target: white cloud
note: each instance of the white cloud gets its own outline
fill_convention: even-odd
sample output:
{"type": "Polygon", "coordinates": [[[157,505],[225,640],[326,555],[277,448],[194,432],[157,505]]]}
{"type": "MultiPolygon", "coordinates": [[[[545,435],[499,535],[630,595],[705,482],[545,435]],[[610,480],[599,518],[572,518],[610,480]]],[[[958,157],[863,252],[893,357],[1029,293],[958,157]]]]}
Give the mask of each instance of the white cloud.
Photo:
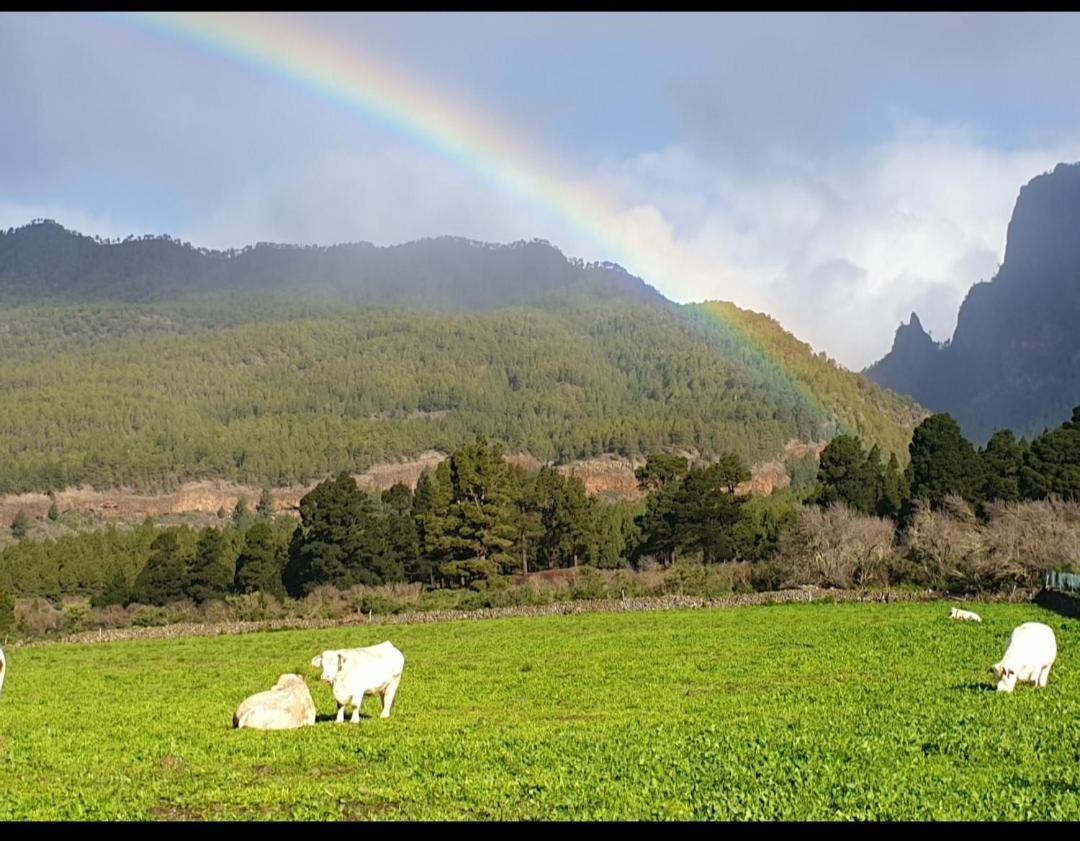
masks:
{"type": "Polygon", "coordinates": [[[937,340],[951,336],[959,304],[972,284],[992,277],[1004,255],[1006,229],[1020,186],[1059,162],[1080,160],[1080,141],[1049,148],[1002,151],[982,144],[966,129],[907,122],[887,142],[850,155],[823,159],[786,157],[768,172],[723,170],[677,147],[606,165],[607,177],[631,202],[650,195],[649,214],[637,205],[625,213],[633,222],[637,254],[644,254],[648,266],[633,266],[669,296],[681,301],[721,298],[775,315],[787,329],[852,369],[860,369],[888,352],[896,326],[914,309],[937,340]],[[706,208],[697,218],[688,209],[706,208]]]}

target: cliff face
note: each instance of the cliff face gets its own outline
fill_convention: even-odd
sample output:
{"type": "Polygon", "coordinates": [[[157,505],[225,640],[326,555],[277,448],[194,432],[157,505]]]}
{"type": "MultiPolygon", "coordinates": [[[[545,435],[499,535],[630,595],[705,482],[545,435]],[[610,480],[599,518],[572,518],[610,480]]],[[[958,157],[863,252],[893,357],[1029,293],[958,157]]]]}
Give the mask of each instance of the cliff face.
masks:
{"type": "Polygon", "coordinates": [[[931,410],[951,412],[971,440],[982,444],[995,429],[1008,428],[1028,437],[1069,418],[1073,406],[1080,404],[1080,240],[1080,164],[1059,164],[1052,172],[1038,176],[1021,189],[1008,228],[1005,260],[993,280],[973,285],[960,308],[953,340],[938,346],[925,334],[914,313],[910,324],[899,327],[890,353],[863,373],[874,382],[910,396],[931,410]]]}

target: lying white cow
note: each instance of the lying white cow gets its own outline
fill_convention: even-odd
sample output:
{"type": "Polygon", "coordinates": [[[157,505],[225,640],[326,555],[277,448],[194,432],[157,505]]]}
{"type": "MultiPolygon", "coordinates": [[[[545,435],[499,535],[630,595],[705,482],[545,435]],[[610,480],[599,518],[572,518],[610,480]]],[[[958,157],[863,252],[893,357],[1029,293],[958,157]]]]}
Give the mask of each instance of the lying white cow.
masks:
{"type": "Polygon", "coordinates": [[[6,662],[3,651],[4,650],[0,649],[0,689],[2,689],[3,684],[6,672],[6,662]]]}
{"type": "Polygon", "coordinates": [[[358,724],[361,704],[364,694],[381,695],[383,703],[380,718],[388,718],[393,700],[400,682],[405,661],[402,653],[388,641],[376,645],[358,649],[328,650],[313,658],[311,665],[322,668],[321,679],[331,684],[333,696],[338,705],[336,723],[343,723],[346,706],[354,706],[350,722],[358,724]]]}
{"type": "Polygon", "coordinates": [[[950,618],[963,621],[967,621],[982,622],[981,618],[977,613],[956,608],[952,608],[950,612],[950,618]]]}
{"type": "Polygon", "coordinates": [[[316,710],[312,697],[302,676],[295,674],[282,674],[272,689],[258,693],[246,699],[235,712],[233,722],[234,727],[270,730],[291,729],[314,724],[316,719],[316,710]]]}
{"type": "Polygon", "coordinates": [[[1046,687],[1050,669],[1056,659],[1057,649],[1054,631],[1044,623],[1028,622],[1016,627],[1011,635],[1007,648],[1001,660],[992,666],[990,670],[998,680],[997,690],[1011,692],[1017,681],[1030,682],[1033,686],[1046,687]]]}

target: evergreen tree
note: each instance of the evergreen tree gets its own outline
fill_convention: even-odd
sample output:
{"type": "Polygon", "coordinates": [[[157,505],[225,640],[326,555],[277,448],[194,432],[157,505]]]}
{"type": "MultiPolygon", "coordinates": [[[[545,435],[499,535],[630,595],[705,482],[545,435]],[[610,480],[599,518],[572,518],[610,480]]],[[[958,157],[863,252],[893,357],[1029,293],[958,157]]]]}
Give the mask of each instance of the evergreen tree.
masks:
{"type": "Polygon", "coordinates": [[[521,574],[526,575],[530,572],[530,558],[535,571],[537,567],[537,560],[534,553],[536,542],[543,536],[544,532],[541,516],[541,506],[537,492],[537,474],[528,474],[522,470],[514,470],[513,475],[515,484],[514,501],[514,526],[521,574]]]}
{"type": "Polygon", "coordinates": [[[256,508],[256,513],[260,518],[269,519],[273,512],[273,500],[271,490],[267,484],[262,487],[260,498],[256,508]]]}
{"type": "Polygon", "coordinates": [[[54,492],[50,491],[48,495],[50,499],[50,505],[47,513],[47,517],[49,520],[54,522],[58,520],[60,514],[54,492]]]}
{"type": "Polygon", "coordinates": [[[914,431],[910,449],[910,462],[906,471],[912,499],[927,499],[933,507],[939,507],[946,496],[955,494],[974,504],[978,504],[983,481],[983,466],[975,449],[963,436],[955,420],[947,412],[929,416],[914,431]]]}
{"type": "Polygon", "coordinates": [[[983,469],[984,481],[979,495],[986,501],[999,501],[1012,502],[1019,501],[1021,497],[1021,476],[1023,471],[1026,448],[1025,442],[1017,441],[1011,430],[999,430],[992,435],[986,446],[979,451],[983,469]]]}
{"type": "Polygon", "coordinates": [[[387,573],[377,512],[371,498],[360,492],[353,478],[343,470],[336,479],[322,482],[300,500],[301,525],[292,542],[284,579],[291,595],[303,595],[322,583],[344,589],[356,584],[380,584],[387,573]]]}
{"type": "Polygon", "coordinates": [[[252,525],[245,535],[244,547],[237,559],[234,578],[234,586],[237,593],[261,592],[281,597],[286,593],[282,581],[282,565],[279,551],[270,527],[266,522],[260,521],[252,525]]]}
{"type": "Polygon", "coordinates": [[[839,502],[864,514],[873,514],[883,490],[884,476],[880,460],[880,450],[875,447],[868,454],[864,453],[862,443],[859,438],[846,434],[835,437],[821,453],[818,475],[819,489],[815,500],[824,507],[839,502]]]}
{"type": "Polygon", "coordinates": [[[188,559],[180,540],[180,528],[172,528],[162,532],[153,542],[150,547],[151,552],[148,561],[136,578],[132,590],[133,599],[141,604],[163,605],[183,598],[187,589],[188,559]]]}
{"type": "Polygon", "coordinates": [[[206,601],[223,598],[230,590],[233,583],[233,575],[228,568],[226,559],[227,549],[225,538],[220,530],[207,527],[200,532],[189,574],[187,591],[189,596],[200,604],[206,601]]]}
{"type": "Polygon", "coordinates": [[[6,590],[0,589],[0,639],[14,632],[16,624],[15,607],[15,603],[13,598],[6,590]]]}
{"type": "Polygon", "coordinates": [[[894,452],[890,458],[883,477],[882,493],[878,500],[876,512],[879,516],[897,518],[903,509],[908,497],[907,481],[904,472],[900,469],[898,460],[894,452]]]}
{"type": "Polygon", "coordinates": [[[390,573],[384,573],[384,580],[390,581],[402,579],[412,581],[424,581],[428,576],[428,570],[422,566],[419,549],[419,539],[416,523],[413,517],[413,493],[408,486],[402,483],[397,483],[382,493],[381,499],[385,521],[387,566],[390,573]]]}
{"type": "Polygon", "coordinates": [[[709,563],[732,560],[737,552],[736,526],[739,522],[741,508],[745,499],[735,496],[733,477],[741,472],[731,469],[734,463],[714,464],[704,468],[691,469],[682,482],[675,496],[675,540],[680,549],[687,552],[702,552],[704,562],[709,563]]]}
{"type": "Polygon", "coordinates": [[[473,444],[454,453],[448,460],[452,497],[446,517],[441,549],[453,559],[442,563],[441,569],[445,575],[458,577],[466,582],[497,575],[504,566],[509,568],[517,564],[514,550],[517,536],[513,503],[513,481],[500,444],[490,444],[482,437],[478,437],[473,444]]]}
{"type": "Polygon", "coordinates": [[[91,599],[91,607],[103,607],[113,605],[124,605],[128,603],[131,593],[126,576],[121,568],[117,566],[107,580],[102,590],[91,599]]]}
{"type": "Polygon", "coordinates": [[[545,466],[541,468],[535,483],[535,494],[539,503],[540,525],[538,552],[541,563],[544,567],[578,566],[579,559],[588,552],[591,533],[595,528],[595,501],[587,496],[582,481],[575,477],[565,477],[553,468],[545,466]]]}
{"type": "Polygon", "coordinates": [[[250,514],[247,508],[244,497],[239,497],[232,512],[231,517],[233,524],[239,527],[244,527],[250,518],[250,514]]]}
{"type": "Polygon", "coordinates": [[[639,560],[644,557],[653,556],[660,558],[666,567],[675,563],[679,546],[677,529],[679,520],[678,503],[681,480],[670,480],[664,486],[658,487],[646,496],[644,511],[634,520],[641,537],[635,549],[634,557],[639,560]]]}
{"type": "Polygon", "coordinates": [[[17,540],[23,539],[27,534],[29,527],[29,521],[24,511],[20,509],[16,513],[10,525],[10,530],[13,537],[17,540]]]}
{"type": "Polygon", "coordinates": [[[1069,500],[1080,500],[1080,405],[1072,411],[1071,419],[1056,429],[1044,432],[1032,440],[1021,474],[1020,484],[1021,496],[1030,499],[1040,499],[1052,495],[1069,500]]]}
{"type": "Polygon", "coordinates": [[[645,465],[635,470],[635,477],[638,481],[639,487],[647,491],[660,490],[671,483],[681,480],[689,470],[689,464],[686,458],[666,453],[660,452],[651,454],[648,458],[645,465]]]}

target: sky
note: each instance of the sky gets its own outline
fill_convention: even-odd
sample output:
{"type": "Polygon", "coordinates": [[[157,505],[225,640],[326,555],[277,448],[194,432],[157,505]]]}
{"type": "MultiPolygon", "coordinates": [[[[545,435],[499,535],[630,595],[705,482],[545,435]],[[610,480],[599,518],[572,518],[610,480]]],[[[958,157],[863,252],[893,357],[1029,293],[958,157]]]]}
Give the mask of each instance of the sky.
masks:
{"type": "Polygon", "coordinates": [[[40,216],[100,237],[165,233],[213,249],[263,241],[324,244],[363,241],[384,245],[446,234],[493,242],[546,238],[569,256],[617,262],[677,302],[719,299],[772,315],[797,337],[856,371],[888,352],[896,327],[914,311],[936,341],[951,337],[959,305],[971,284],[991,279],[1004,257],[1007,225],[1020,187],[1059,162],[1080,162],[1080,17],[1075,13],[413,13],[218,15],[205,29],[240,33],[257,57],[179,26],[179,16],[64,13],[0,13],[0,227],[18,227],[40,216]]]}

